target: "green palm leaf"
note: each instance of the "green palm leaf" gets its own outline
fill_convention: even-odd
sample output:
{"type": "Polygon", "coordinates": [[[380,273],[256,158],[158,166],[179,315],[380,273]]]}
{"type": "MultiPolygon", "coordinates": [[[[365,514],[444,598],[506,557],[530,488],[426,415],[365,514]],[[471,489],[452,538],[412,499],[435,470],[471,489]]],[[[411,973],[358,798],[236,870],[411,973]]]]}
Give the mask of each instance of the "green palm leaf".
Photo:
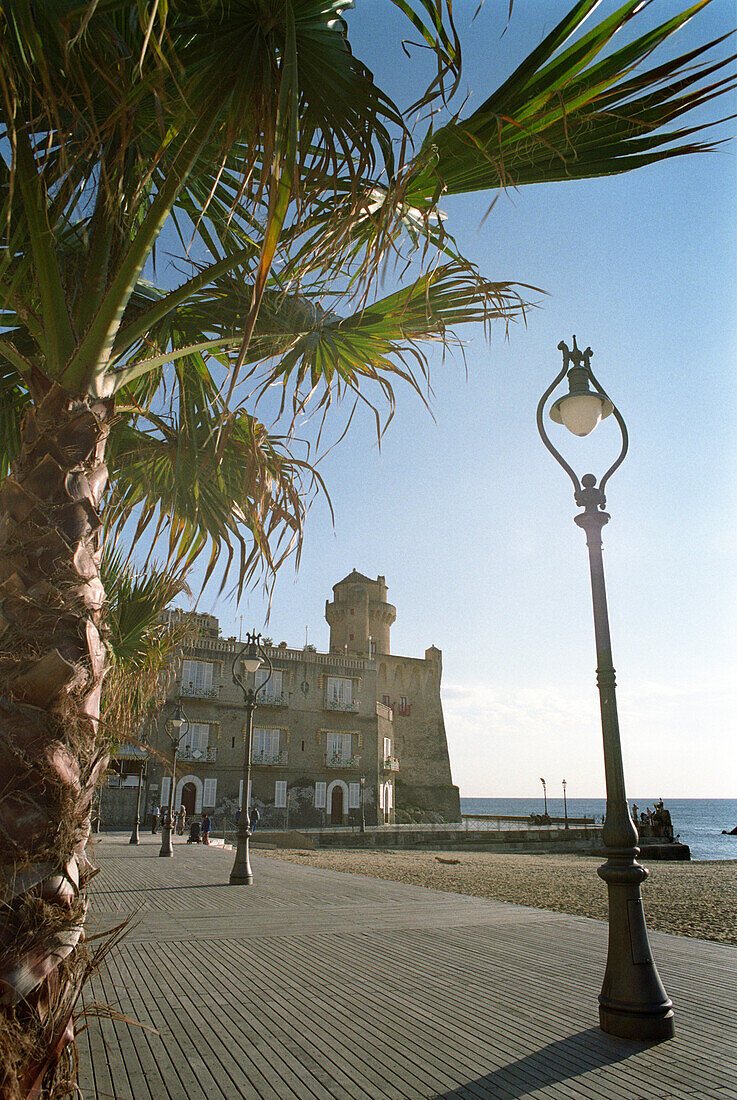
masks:
{"type": "Polygon", "coordinates": [[[709,143],[687,140],[704,127],[665,129],[672,121],[735,87],[734,73],[709,82],[710,78],[734,60],[734,55],[715,62],[697,61],[722,42],[721,38],[641,73],[638,66],[711,0],[702,0],[627,45],[596,60],[615,35],[649,5],[631,0],[560,52],[595,7],[597,0],[581,0],[490,98],[465,119],[459,119],[427,136],[422,149],[427,163],[420,162],[406,189],[405,200],[425,209],[442,193],[457,194],[476,190],[608,175],[630,170],[664,158],[710,149],[709,143]]]}

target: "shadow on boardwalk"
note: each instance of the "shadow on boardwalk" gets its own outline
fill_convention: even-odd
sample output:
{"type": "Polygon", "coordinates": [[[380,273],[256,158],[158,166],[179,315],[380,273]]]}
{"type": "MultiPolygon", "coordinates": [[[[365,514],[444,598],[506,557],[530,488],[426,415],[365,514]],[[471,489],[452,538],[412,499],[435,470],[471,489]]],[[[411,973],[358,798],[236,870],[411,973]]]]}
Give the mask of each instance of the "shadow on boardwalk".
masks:
{"type": "Polygon", "coordinates": [[[613,1039],[596,1028],[599,992],[606,954],[605,923],[253,856],[254,887],[227,886],[233,853],[177,845],[174,859],[158,859],[155,841],[131,850],[124,839],[108,838],[97,849],[101,870],[93,900],[92,933],[113,925],[136,908],[136,924],[89,991],[89,1000],[105,1001],[145,1029],[119,1020],[93,1020],[80,1038],[81,1082],[87,1100],[211,1100],[558,1100],[724,1100],[737,1098],[737,1078],[732,1037],[734,948],[661,934],[651,936],[659,968],[676,1008],[677,1038],[656,1047],[613,1039]]]}

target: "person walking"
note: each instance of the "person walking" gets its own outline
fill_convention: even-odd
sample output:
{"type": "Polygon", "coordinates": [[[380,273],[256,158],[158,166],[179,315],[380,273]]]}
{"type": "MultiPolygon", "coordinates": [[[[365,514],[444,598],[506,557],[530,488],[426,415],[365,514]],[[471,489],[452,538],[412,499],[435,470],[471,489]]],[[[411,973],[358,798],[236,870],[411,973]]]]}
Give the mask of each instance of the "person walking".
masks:
{"type": "Polygon", "coordinates": [[[255,806],[251,811],[249,824],[252,834],[255,830],[260,819],[260,814],[257,808],[255,806]]]}
{"type": "Polygon", "coordinates": [[[178,835],[183,835],[184,833],[186,822],[186,809],[184,805],[181,805],[176,817],[176,830],[178,835]]]}
{"type": "Polygon", "coordinates": [[[158,830],[160,817],[160,809],[159,804],[155,803],[152,808],[152,834],[156,834],[158,830]]]}
{"type": "Polygon", "coordinates": [[[202,843],[205,845],[209,845],[209,835],[212,823],[209,815],[205,813],[202,820],[202,843]]]}

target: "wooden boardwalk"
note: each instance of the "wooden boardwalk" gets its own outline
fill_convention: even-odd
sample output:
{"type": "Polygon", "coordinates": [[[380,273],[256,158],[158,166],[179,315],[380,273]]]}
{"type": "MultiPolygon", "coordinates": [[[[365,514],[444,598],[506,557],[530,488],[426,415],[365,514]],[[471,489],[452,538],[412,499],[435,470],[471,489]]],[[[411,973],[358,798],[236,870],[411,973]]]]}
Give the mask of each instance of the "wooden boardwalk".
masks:
{"type": "Polygon", "coordinates": [[[144,1026],[93,1017],[80,1038],[81,1082],[86,1100],[220,1100],[516,1100],[737,1100],[735,948],[702,941],[651,933],[660,974],[676,1006],[677,1038],[655,1047],[613,1039],[597,1029],[597,1001],[606,953],[605,923],[252,856],[255,886],[227,886],[233,852],[178,844],[173,860],[158,859],[158,844],[148,833],[138,849],[121,837],[100,841],[91,932],[107,929],[134,912],[136,923],[88,989],[87,1002],[104,1002],[144,1026]]]}

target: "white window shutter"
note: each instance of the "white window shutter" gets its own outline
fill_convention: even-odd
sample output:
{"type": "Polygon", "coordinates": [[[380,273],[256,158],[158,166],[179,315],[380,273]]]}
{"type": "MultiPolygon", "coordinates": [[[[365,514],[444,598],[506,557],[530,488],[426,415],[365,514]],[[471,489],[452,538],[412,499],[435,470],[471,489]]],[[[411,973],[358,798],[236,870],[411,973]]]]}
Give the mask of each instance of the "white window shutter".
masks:
{"type": "Polygon", "coordinates": [[[286,807],[287,791],[287,782],[283,780],[275,782],[275,807],[280,808],[286,807]]]}
{"type": "Polygon", "coordinates": [[[206,808],[214,808],[216,803],[217,778],[205,778],[204,785],[203,806],[206,808]]]}
{"type": "Polygon", "coordinates": [[[383,784],[379,783],[378,788],[379,804],[379,808],[383,810],[384,808],[384,789],[383,784]]]}
{"type": "Polygon", "coordinates": [[[354,809],[358,809],[360,806],[360,783],[350,783],[349,790],[349,808],[354,809]]]}
{"type": "Polygon", "coordinates": [[[326,794],[327,786],[326,782],[315,782],[315,807],[319,809],[324,809],[326,806],[326,794]]]}
{"type": "Polygon", "coordinates": [[[161,791],[161,797],[160,804],[162,809],[168,808],[171,783],[171,779],[168,775],[162,778],[161,791]]]}

